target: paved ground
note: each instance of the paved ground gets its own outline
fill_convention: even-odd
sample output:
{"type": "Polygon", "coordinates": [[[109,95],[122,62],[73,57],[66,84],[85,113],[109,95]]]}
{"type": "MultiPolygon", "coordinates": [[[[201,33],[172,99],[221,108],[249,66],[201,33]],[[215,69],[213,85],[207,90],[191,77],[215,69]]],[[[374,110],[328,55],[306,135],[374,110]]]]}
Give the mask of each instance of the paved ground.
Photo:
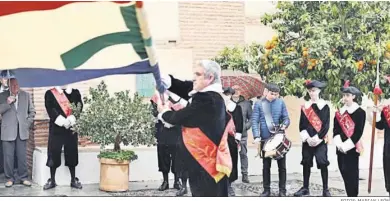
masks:
{"type": "MultiPolygon", "coordinates": [[[[16,185],[10,188],[5,188],[4,185],[0,185],[0,196],[174,196],[176,191],[174,189],[163,192],[156,191],[161,181],[146,181],[144,182],[130,182],[130,189],[128,192],[116,193],[111,193],[103,192],[98,189],[98,184],[88,185],[84,185],[83,190],[75,190],[65,186],[58,186],[57,188],[46,191],[43,191],[41,186],[35,184],[31,187],[25,187],[21,185],[16,185]]],[[[360,196],[388,196],[388,193],[385,191],[383,177],[383,169],[374,169],[372,188],[372,191],[370,195],[367,192],[367,183],[368,171],[364,170],[361,170],[361,177],[364,179],[360,181],[360,196]]],[[[250,176],[251,184],[243,184],[239,179],[234,185],[237,196],[257,196],[262,191],[261,180],[262,182],[261,176],[250,176]]],[[[344,186],[339,172],[329,172],[329,187],[334,196],[345,196],[344,186]]],[[[290,196],[301,186],[302,180],[302,175],[295,173],[288,175],[287,189],[290,196]]],[[[322,183],[320,174],[315,172],[311,177],[311,187],[312,196],[321,196],[321,183],[322,183]]],[[[278,178],[277,174],[272,176],[272,190],[274,194],[278,193],[277,183],[278,178]]],[[[0,182],[4,184],[4,176],[0,174],[0,182]]]]}

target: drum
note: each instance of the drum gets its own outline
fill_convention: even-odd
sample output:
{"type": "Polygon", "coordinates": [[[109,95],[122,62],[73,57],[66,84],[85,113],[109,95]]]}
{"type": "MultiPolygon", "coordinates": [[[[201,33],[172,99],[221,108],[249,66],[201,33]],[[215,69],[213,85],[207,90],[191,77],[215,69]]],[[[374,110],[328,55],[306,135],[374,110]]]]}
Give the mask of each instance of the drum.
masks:
{"type": "Polygon", "coordinates": [[[278,160],[284,157],[290,149],[292,144],[291,142],[286,136],[284,132],[282,133],[279,132],[271,136],[265,143],[263,147],[263,151],[264,155],[263,157],[266,158],[268,157],[278,160]]]}

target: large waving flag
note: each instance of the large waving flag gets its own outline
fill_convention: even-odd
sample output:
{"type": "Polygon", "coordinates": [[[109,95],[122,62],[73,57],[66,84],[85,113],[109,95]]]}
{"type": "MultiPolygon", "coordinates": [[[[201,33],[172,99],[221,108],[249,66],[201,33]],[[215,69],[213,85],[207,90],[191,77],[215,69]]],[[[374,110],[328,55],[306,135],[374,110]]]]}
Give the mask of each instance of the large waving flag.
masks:
{"type": "Polygon", "coordinates": [[[45,1],[0,1],[0,69],[12,71],[18,79],[21,87],[34,87],[57,86],[96,78],[108,75],[127,74],[140,74],[153,73],[159,91],[163,92],[158,64],[142,2],[119,1],[115,2],[45,1]]]}

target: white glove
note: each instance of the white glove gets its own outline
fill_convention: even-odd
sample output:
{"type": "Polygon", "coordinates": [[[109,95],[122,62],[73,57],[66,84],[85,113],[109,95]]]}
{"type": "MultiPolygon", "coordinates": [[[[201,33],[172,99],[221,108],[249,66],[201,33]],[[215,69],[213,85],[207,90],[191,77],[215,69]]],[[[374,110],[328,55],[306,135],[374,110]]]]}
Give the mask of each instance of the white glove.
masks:
{"type": "Polygon", "coordinates": [[[61,115],[59,115],[56,119],[54,123],[60,127],[65,127],[65,125],[68,125],[68,122],[70,126],[70,123],[66,118],[61,115]]]}
{"type": "Polygon", "coordinates": [[[300,133],[301,140],[302,142],[306,142],[310,137],[307,131],[308,130],[302,130],[300,133]]]}
{"type": "Polygon", "coordinates": [[[167,89],[171,87],[171,77],[168,75],[162,75],[161,78],[161,80],[165,88],[167,89]]]}
{"type": "Polygon", "coordinates": [[[257,144],[256,145],[260,144],[261,140],[260,138],[255,138],[255,141],[254,139],[253,144],[257,144]]]}
{"type": "Polygon", "coordinates": [[[346,154],[346,152],[343,148],[341,144],[340,146],[337,146],[337,150],[341,152],[342,153],[346,154]]]}
{"type": "Polygon", "coordinates": [[[314,147],[318,146],[323,140],[321,139],[319,139],[318,135],[316,135],[312,137],[307,140],[309,144],[309,146],[314,147]]]}
{"type": "Polygon", "coordinates": [[[334,140],[334,144],[336,145],[337,149],[338,150],[343,153],[345,153],[343,149],[340,147],[342,147],[342,143],[340,135],[336,135],[333,140],[334,140]]]}
{"type": "Polygon", "coordinates": [[[235,135],[235,139],[238,141],[241,141],[242,134],[240,133],[236,133],[235,135]]]}
{"type": "Polygon", "coordinates": [[[67,129],[69,129],[71,127],[71,123],[69,119],[66,119],[64,123],[64,127],[67,129]]]}
{"type": "Polygon", "coordinates": [[[342,143],[340,149],[341,147],[342,152],[346,153],[347,152],[353,148],[355,147],[355,145],[351,139],[350,138],[348,139],[342,143]]]}
{"type": "Polygon", "coordinates": [[[70,126],[74,126],[76,123],[76,119],[74,115],[71,115],[67,117],[67,121],[68,119],[70,123],[70,126]]]}

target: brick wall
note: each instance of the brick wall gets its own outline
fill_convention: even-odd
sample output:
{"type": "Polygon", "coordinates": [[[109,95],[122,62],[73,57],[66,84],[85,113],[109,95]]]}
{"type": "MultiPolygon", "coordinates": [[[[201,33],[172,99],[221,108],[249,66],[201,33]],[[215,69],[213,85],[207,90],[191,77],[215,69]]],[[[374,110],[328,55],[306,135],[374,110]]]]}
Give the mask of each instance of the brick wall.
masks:
{"type": "Polygon", "coordinates": [[[193,50],[194,58],[193,56],[194,61],[201,59],[208,59],[213,57],[226,46],[235,45],[244,43],[245,35],[245,17],[244,2],[179,2],[179,14],[180,40],[177,46],[181,48],[188,48],[193,50]]]}

